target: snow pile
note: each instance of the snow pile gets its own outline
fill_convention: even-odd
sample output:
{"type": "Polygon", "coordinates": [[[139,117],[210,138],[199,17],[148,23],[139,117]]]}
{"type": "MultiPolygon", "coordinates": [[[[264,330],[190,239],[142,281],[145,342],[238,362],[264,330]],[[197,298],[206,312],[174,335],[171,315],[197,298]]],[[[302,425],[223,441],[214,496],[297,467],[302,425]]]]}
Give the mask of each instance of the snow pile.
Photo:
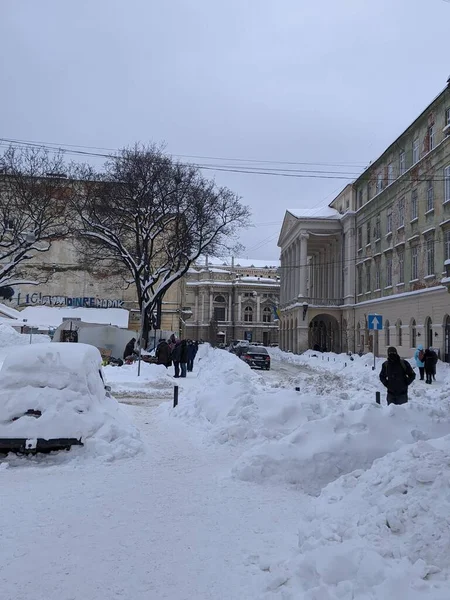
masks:
{"type": "Polygon", "coordinates": [[[243,480],[261,483],[267,479],[273,482],[295,484],[308,494],[318,494],[325,485],[343,475],[357,469],[367,469],[377,459],[405,444],[450,434],[450,420],[437,418],[423,410],[417,410],[411,405],[399,407],[382,407],[376,404],[370,405],[355,405],[349,410],[333,412],[327,416],[302,423],[290,434],[281,439],[264,444],[250,450],[239,459],[233,470],[234,475],[243,480]]]}
{"type": "MultiPolygon", "coordinates": [[[[30,335],[28,334],[20,334],[14,329],[10,326],[5,323],[0,323],[0,347],[2,348],[11,346],[24,345],[30,344],[30,335]]],[[[46,343],[50,341],[49,337],[45,335],[33,335],[31,338],[31,343],[46,343]]]]}
{"type": "Polygon", "coordinates": [[[356,471],[329,485],[313,503],[300,522],[297,554],[287,561],[269,565],[270,581],[266,598],[322,600],[385,600],[397,598],[412,600],[447,600],[450,574],[450,436],[429,442],[420,441],[376,461],[368,472],[356,471]]]}
{"type": "Polygon", "coordinates": [[[123,409],[116,400],[106,395],[101,374],[101,355],[95,347],[84,344],[50,343],[37,346],[31,345],[12,350],[5,360],[0,373],[0,438],[46,439],[63,438],[81,438],[85,447],[71,449],[76,454],[103,456],[109,459],[133,455],[141,449],[141,443],[137,429],[130,423],[123,409]],[[30,410],[41,411],[42,415],[37,418],[25,415],[30,410]]]}
{"type": "Polygon", "coordinates": [[[151,395],[157,394],[169,397],[174,384],[174,380],[165,366],[146,363],[141,360],[141,369],[139,378],[138,376],[138,366],[137,362],[130,365],[125,364],[120,367],[107,365],[104,369],[105,374],[108,384],[111,385],[113,394],[132,396],[143,394],[151,395]]]}

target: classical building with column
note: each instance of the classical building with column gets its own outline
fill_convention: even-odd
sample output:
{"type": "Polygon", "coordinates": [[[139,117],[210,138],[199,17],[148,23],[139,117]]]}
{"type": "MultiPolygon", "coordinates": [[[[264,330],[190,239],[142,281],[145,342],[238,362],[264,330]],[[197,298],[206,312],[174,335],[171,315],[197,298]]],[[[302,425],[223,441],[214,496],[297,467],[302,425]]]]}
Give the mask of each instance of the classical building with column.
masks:
{"type": "Polygon", "coordinates": [[[268,261],[260,260],[232,258],[219,259],[209,257],[196,263],[194,268],[190,269],[183,280],[181,289],[182,299],[181,313],[182,317],[182,337],[208,341],[214,344],[231,342],[232,340],[245,339],[267,345],[278,342],[279,336],[278,311],[279,299],[279,261],[273,260],[268,261]]]}
{"type": "Polygon", "coordinates": [[[436,349],[444,360],[450,362],[450,206],[450,89],[449,84],[416,119],[353,183],[349,185],[324,209],[287,210],[278,243],[281,249],[280,347],[299,353],[307,348],[337,351],[375,351],[384,356],[389,345],[395,345],[402,356],[410,356],[419,343],[436,349]],[[383,331],[375,334],[368,330],[368,317],[372,313],[383,318],[383,331]]]}

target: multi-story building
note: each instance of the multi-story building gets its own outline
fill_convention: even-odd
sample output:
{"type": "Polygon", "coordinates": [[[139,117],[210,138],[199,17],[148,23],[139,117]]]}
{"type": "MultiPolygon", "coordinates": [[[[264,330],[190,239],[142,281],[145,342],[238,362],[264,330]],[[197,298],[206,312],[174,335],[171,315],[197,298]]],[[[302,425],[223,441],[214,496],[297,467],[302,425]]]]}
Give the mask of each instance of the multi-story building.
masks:
{"type": "Polygon", "coordinates": [[[206,258],[189,270],[182,283],[182,298],[181,317],[183,337],[209,341],[214,344],[230,342],[235,339],[245,339],[265,344],[278,343],[278,323],[277,310],[279,302],[279,262],[233,258],[225,259],[206,258]]]}
{"type": "Polygon", "coordinates": [[[279,241],[281,249],[281,347],[298,352],[313,346],[338,351],[365,351],[375,349],[384,354],[388,345],[396,345],[402,355],[407,356],[420,343],[440,349],[442,358],[450,362],[450,297],[447,291],[450,283],[450,210],[450,83],[401,135],[350,185],[324,211],[287,211],[279,241]],[[382,335],[368,332],[368,314],[381,314],[385,323],[382,335]]]}

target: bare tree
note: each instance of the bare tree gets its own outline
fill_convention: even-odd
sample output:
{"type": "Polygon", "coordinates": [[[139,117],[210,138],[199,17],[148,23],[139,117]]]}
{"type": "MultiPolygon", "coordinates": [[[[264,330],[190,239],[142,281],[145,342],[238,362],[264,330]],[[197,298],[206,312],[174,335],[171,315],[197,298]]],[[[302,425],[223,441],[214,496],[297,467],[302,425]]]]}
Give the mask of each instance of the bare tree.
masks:
{"type": "Polygon", "coordinates": [[[124,149],[106,163],[104,172],[99,174],[86,167],[78,172],[77,178],[84,183],[82,198],[75,206],[80,217],[82,238],[87,241],[87,252],[92,260],[114,264],[115,273],[125,272],[128,283],[135,285],[140,311],[145,317],[141,326],[141,338],[147,340],[150,317],[158,302],[173,283],[182,277],[201,254],[222,253],[239,228],[248,225],[249,211],[232,191],[204,178],[196,167],[177,162],[155,146],[137,147],[124,149]]]}
{"type": "Polygon", "coordinates": [[[10,146],[0,158],[0,288],[26,283],[37,284],[42,280],[27,279],[26,271],[30,260],[39,253],[45,252],[50,249],[52,242],[68,234],[68,198],[74,191],[63,176],[64,166],[62,155],[50,156],[48,152],[39,148],[18,149],[10,146]]]}

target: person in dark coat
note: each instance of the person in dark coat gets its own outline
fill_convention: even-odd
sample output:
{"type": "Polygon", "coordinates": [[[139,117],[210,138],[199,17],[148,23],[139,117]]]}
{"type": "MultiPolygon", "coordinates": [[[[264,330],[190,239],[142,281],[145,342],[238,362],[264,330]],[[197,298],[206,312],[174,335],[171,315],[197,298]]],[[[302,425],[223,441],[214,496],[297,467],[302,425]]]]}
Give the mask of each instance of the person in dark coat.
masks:
{"type": "Polygon", "coordinates": [[[188,373],[193,371],[193,366],[195,357],[198,349],[192,340],[188,340],[188,354],[187,369],[188,373]]]}
{"type": "Polygon", "coordinates": [[[123,356],[124,360],[130,356],[134,355],[134,350],[136,339],[133,337],[127,344],[124,351],[123,356]]]}
{"type": "Polygon", "coordinates": [[[426,384],[431,384],[434,377],[436,373],[436,365],[438,360],[436,352],[430,348],[427,348],[424,353],[425,372],[426,378],[426,384]]]}
{"type": "Polygon", "coordinates": [[[171,352],[171,360],[173,361],[174,369],[174,377],[176,378],[180,377],[180,373],[181,353],[181,342],[177,341],[171,352]]]}
{"type": "Polygon", "coordinates": [[[388,347],[388,360],[383,363],[381,371],[379,375],[380,380],[387,389],[387,401],[388,405],[393,404],[400,405],[408,402],[408,386],[415,380],[415,374],[409,362],[401,359],[395,347],[388,347]]]}
{"type": "Polygon", "coordinates": [[[182,340],[180,345],[181,349],[180,354],[180,362],[181,372],[180,377],[186,377],[187,366],[188,360],[188,347],[187,342],[186,340],[182,340]]]}
{"type": "Polygon", "coordinates": [[[161,339],[158,344],[156,350],[155,355],[157,359],[157,364],[164,365],[167,369],[172,363],[170,356],[171,352],[168,344],[165,339],[161,339]]]}

